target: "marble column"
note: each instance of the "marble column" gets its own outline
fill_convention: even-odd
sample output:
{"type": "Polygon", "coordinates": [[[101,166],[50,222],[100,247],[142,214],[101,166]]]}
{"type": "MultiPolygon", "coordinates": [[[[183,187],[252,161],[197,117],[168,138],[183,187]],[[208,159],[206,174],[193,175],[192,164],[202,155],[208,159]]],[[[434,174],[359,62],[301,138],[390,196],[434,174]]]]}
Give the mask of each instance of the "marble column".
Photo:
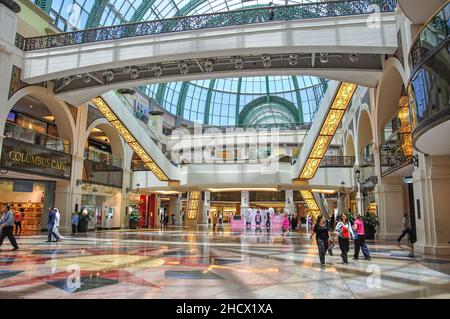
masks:
{"type": "Polygon", "coordinates": [[[205,223],[205,225],[208,221],[210,209],[210,193],[209,191],[205,191],[204,194],[203,206],[201,211],[202,215],[202,219],[200,221],[201,223],[205,223]]]}
{"type": "Polygon", "coordinates": [[[292,215],[293,214],[295,209],[294,208],[293,191],[294,190],[286,190],[285,193],[285,212],[286,212],[290,215],[292,215]]]}
{"type": "Polygon", "coordinates": [[[250,208],[249,197],[249,191],[242,191],[241,194],[241,216],[243,216],[245,215],[245,211],[249,208],[250,208]]]}
{"type": "Polygon", "coordinates": [[[403,177],[382,177],[375,189],[376,202],[378,206],[378,215],[380,223],[378,227],[377,237],[381,239],[394,239],[398,237],[402,229],[402,217],[406,209],[403,177]]]}
{"type": "Polygon", "coordinates": [[[449,191],[450,187],[450,156],[425,156],[421,154],[419,157],[419,168],[415,168],[413,175],[413,184],[414,192],[417,241],[414,245],[415,253],[421,255],[450,256],[450,215],[449,213],[450,201],[449,191]]]}

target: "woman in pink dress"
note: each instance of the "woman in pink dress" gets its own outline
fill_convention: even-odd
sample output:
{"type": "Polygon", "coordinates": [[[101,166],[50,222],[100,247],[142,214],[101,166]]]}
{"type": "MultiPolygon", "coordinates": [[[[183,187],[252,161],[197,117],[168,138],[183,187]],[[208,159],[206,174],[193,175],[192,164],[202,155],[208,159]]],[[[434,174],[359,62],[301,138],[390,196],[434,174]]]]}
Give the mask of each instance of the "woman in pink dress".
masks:
{"type": "Polygon", "coordinates": [[[287,212],[286,214],[285,212],[282,223],[282,228],[283,234],[284,236],[285,232],[289,231],[290,229],[290,224],[288,216],[287,212]]]}

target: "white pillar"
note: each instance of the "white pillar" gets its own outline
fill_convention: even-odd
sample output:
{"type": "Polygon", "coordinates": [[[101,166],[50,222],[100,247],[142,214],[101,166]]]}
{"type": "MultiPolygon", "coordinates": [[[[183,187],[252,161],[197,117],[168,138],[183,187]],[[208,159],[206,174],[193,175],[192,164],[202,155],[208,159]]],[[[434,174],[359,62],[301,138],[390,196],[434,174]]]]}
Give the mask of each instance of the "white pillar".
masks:
{"type": "Polygon", "coordinates": [[[398,237],[402,230],[402,217],[406,210],[404,189],[405,190],[403,179],[400,177],[383,177],[375,188],[376,201],[378,206],[378,215],[380,223],[378,231],[378,238],[387,239],[394,239],[398,237]]]}
{"type": "Polygon", "coordinates": [[[294,205],[293,194],[293,190],[286,190],[285,193],[285,211],[290,215],[292,215],[294,212],[294,205]]]}
{"type": "Polygon", "coordinates": [[[208,222],[209,215],[210,209],[210,192],[205,190],[204,195],[203,207],[202,211],[203,217],[201,221],[201,222],[206,223],[208,222]]]}
{"type": "Polygon", "coordinates": [[[450,199],[449,193],[450,185],[450,156],[427,156],[419,155],[419,167],[414,170],[413,175],[417,240],[418,241],[414,244],[415,254],[421,254],[443,256],[450,256],[450,213],[449,215],[450,199]]]}
{"type": "Polygon", "coordinates": [[[241,194],[241,216],[244,216],[245,212],[249,207],[250,209],[249,198],[249,191],[242,191],[241,194]]]}

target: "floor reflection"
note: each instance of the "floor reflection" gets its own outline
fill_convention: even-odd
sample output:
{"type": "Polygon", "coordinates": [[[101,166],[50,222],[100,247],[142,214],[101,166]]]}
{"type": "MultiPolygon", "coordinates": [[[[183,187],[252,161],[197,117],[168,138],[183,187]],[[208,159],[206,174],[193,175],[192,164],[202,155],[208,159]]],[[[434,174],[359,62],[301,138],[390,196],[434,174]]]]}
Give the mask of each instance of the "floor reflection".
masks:
{"type": "Polygon", "coordinates": [[[372,262],[355,261],[347,265],[341,265],[337,248],[333,257],[327,256],[327,268],[320,269],[315,243],[310,241],[304,230],[284,236],[274,231],[263,228],[238,231],[221,226],[214,232],[206,226],[199,226],[196,230],[180,228],[108,231],[94,232],[75,237],[67,236],[63,243],[45,243],[46,234],[18,238],[21,250],[14,252],[9,251],[5,242],[0,257],[0,298],[251,298],[450,298],[450,258],[416,258],[410,247],[398,245],[394,242],[368,242],[373,256],[372,262]]]}

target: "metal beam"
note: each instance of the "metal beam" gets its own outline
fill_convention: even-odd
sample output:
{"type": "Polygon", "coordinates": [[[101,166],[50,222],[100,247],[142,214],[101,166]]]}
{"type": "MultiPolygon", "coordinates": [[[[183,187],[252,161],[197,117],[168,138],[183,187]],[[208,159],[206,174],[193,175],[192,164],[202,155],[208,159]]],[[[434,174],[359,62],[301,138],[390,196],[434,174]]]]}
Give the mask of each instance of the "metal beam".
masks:
{"type": "Polygon", "coordinates": [[[184,118],[184,108],[186,100],[186,96],[189,86],[189,82],[183,82],[180,91],[177,105],[176,114],[176,115],[182,118],[184,118]]]}
{"type": "Polygon", "coordinates": [[[142,20],[145,15],[151,8],[156,1],[157,0],[144,0],[139,7],[138,7],[130,20],[130,22],[135,22],[142,21],[142,20]]]}
{"type": "Polygon", "coordinates": [[[100,1],[95,1],[90,13],[85,27],[85,29],[98,27],[100,25],[100,21],[107,4],[107,0],[98,0],[100,1]]]}
{"type": "Polygon", "coordinates": [[[303,110],[301,98],[299,84],[298,86],[298,81],[296,76],[292,76],[292,79],[295,90],[297,102],[298,104],[297,106],[298,110],[299,122],[302,123],[304,122],[303,110]]]}
{"type": "Polygon", "coordinates": [[[213,91],[215,84],[216,80],[215,79],[211,79],[213,80],[210,80],[210,83],[207,95],[205,106],[204,120],[204,124],[209,124],[209,119],[211,104],[212,97],[213,91]]]}

